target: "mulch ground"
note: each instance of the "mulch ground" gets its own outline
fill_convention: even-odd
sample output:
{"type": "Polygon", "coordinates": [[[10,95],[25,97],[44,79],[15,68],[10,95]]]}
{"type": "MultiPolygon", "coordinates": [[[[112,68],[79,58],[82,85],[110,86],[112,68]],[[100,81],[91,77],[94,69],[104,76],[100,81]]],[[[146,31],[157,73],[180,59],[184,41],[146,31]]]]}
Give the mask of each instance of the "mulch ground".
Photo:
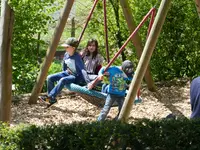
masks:
{"type": "MultiPolygon", "coordinates": [[[[38,125],[53,124],[65,123],[69,124],[73,122],[91,122],[96,120],[101,110],[102,109],[93,105],[79,96],[75,95],[66,94],[68,91],[64,90],[58,99],[58,103],[48,109],[45,109],[47,106],[41,103],[30,105],[28,103],[29,98],[30,94],[26,94],[21,96],[18,96],[13,99],[12,108],[12,113],[11,124],[14,125],[21,123],[25,123],[38,125]]],[[[155,119],[160,119],[165,118],[168,114],[172,113],[176,115],[181,117],[185,117],[189,118],[191,111],[189,95],[189,88],[190,84],[189,80],[185,79],[183,80],[166,82],[162,83],[156,83],[157,88],[157,92],[150,92],[145,85],[142,86],[141,91],[141,95],[143,102],[139,104],[133,106],[129,119],[130,123],[142,118],[155,119]]],[[[113,107],[108,115],[108,119],[113,119],[117,113],[117,107],[113,107]]]]}

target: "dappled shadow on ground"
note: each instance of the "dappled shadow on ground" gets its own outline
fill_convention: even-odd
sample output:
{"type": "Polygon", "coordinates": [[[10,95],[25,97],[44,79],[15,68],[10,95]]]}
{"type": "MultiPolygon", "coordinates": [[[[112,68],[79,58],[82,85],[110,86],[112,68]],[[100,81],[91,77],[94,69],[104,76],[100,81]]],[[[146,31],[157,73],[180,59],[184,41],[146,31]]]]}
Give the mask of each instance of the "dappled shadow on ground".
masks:
{"type": "Polygon", "coordinates": [[[180,81],[175,81],[177,82],[171,81],[172,82],[162,83],[156,84],[157,90],[156,92],[151,92],[147,90],[146,91],[146,87],[142,88],[142,93],[143,103],[139,106],[135,106],[132,111],[131,114],[131,120],[133,120],[145,117],[145,118],[154,119],[158,119],[165,118],[168,114],[172,113],[180,117],[189,117],[189,116],[191,112],[189,97],[189,90],[190,82],[187,80],[182,80],[180,81]]]}
{"type": "MultiPolygon", "coordinates": [[[[88,122],[95,121],[99,114],[101,109],[95,106],[84,100],[80,96],[72,95],[66,95],[66,92],[64,92],[59,99],[58,103],[48,109],[44,109],[47,107],[45,105],[40,103],[33,105],[28,105],[28,99],[30,95],[26,95],[22,97],[18,97],[16,102],[12,104],[12,117],[11,123],[13,124],[24,123],[37,124],[37,125],[65,123],[80,122],[88,122]]],[[[142,92],[141,96],[143,100],[142,104],[133,105],[133,107],[130,116],[130,122],[134,121],[141,118],[156,119],[161,119],[165,117],[171,113],[175,114],[179,116],[189,117],[190,113],[189,94],[189,81],[179,82],[168,82],[163,84],[161,83],[157,84],[157,92],[152,92],[148,91],[146,87],[141,88],[141,92],[142,92]]],[[[117,107],[112,108],[108,116],[109,120],[115,117],[117,113],[117,107]]]]}

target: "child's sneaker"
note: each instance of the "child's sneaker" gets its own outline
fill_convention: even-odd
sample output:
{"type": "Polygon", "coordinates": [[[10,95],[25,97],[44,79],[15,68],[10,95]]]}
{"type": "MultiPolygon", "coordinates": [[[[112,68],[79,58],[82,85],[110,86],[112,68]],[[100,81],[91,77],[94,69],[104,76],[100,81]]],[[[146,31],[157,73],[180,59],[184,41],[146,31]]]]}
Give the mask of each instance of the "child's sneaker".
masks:
{"type": "Polygon", "coordinates": [[[50,98],[49,101],[49,102],[51,105],[57,102],[57,100],[55,99],[50,98]]]}
{"type": "Polygon", "coordinates": [[[142,103],[142,98],[141,97],[137,97],[136,95],[136,98],[134,102],[134,104],[137,104],[142,103]]]}
{"type": "Polygon", "coordinates": [[[45,96],[38,97],[40,98],[38,99],[42,102],[47,103],[51,103],[49,102],[51,98],[45,95],[45,96]]]}
{"type": "Polygon", "coordinates": [[[47,96],[41,96],[40,99],[42,102],[49,104],[51,104],[51,105],[57,102],[57,100],[47,96]]]}
{"type": "Polygon", "coordinates": [[[49,107],[53,106],[53,104],[57,103],[57,100],[55,99],[50,99],[49,101],[49,105],[48,103],[47,108],[51,108],[49,107]]]}

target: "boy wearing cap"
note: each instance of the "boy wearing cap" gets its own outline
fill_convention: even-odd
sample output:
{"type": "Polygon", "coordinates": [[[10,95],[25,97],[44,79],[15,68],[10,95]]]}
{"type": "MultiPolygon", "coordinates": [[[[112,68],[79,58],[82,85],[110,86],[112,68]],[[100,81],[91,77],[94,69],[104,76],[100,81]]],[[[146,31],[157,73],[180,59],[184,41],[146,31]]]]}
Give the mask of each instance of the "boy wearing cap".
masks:
{"type": "Polygon", "coordinates": [[[77,40],[74,38],[68,38],[66,42],[60,46],[65,47],[66,51],[66,52],[63,59],[63,71],[58,73],[56,73],[47,77],[47,96],[41,97],[39,99],[50,104],[51,105],[57,102],[56,97],[64,87],[66,84],[75,83],[82,83],[84,82],[89,83],[90,81],[88,77],[87,73],[84,67],[84,64],[80,56],[76,51],[76,47],[78,46],[78,40],[77,40]],[[56,82],[58,82],[56,86],[55,85],[56,82]]]}
{"type": "MultiPolygon", "coordinates": [[[[116,119],[118,119],[119,114],[121,110],[124,100],[126,92],[127,86],[128,86],[127,83],[128,80],[132,80],[133,73],[133,64],[131,61],[127,60],[123,62],[121,67],[113,66],[108,68],[108,69],[105,73],[103,68],[99,71],[99,75],[98,80],[104,80],[105,77],[108,77],[108,84],[104,84],[102,87],[102,92],[107,93],[107,95],[105,103],[103,108],[97,120],[97,121],[101,121],[105,120],[106,117],[110,110],[110,109],[115,101],[118,103],[118,109],[119,111],[117,117],[116,115],[116,119]]],[[[88,84],[88,89],[92,89],[94,85],[94,83],[92,82],[88,84]]]]}

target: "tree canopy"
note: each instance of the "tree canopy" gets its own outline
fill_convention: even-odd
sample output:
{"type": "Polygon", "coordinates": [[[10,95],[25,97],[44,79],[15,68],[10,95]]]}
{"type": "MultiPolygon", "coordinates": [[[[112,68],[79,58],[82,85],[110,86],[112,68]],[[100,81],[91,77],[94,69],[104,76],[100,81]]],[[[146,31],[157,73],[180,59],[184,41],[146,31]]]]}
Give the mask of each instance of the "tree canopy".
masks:
{"type": "MultiPolygon", "coordinates": [[[[36,0],[10,0],[10,4],[14,11],[15,15],[15,21],[12,45],[13,77],[13,84],[15,88],[15,94],[20,93],[25,93],[30,92],[36,79],[42,59],[46,52],[47,46],[50,40],[58,18],[60,10],[63,5],[64,0],[44,0],[40,1],[36,0]]],[[[165,22],[163,29],[160,36],[151,62],[152,72],[154,79],[158,81],[184,77],[193,77],[198,76],[200,68],[198,62],[200,54],[199,52],[200,38],[200,21],[193,1],[182,1],[174,0],[165,22]]],[[[112,57],[130,34],[119,3],[119,0],[109,0],[107,3],[107,8],[109,43],[110,53],[112,57]]],[[[91,20],[81,43],[80,47],[84,47],[88,39],[92,38],[96,38],[99,42],[101,52],[106,59],[104,42],[103,9],[102,3],[100,1],[91,20]]],[[[92,5],[92,1],[77,0],[75,3],[74,10],[71,14],[75,19],[75,26],[76,32],[75,36],[78,37],[84,24],[90,9],[92,5]]],[[[140,1],[134,0],[128,0],[132,10],[132,14],[136,23],[138,24],[146,13],[156,4],[156,0],[144,0],[140,1]]],[[[135,49],[132,43],[130,42],[121,58],[117,59],[114,65],[119,65],[122,59],[130,59],[134,62],[136,67],[138,61],[136,57],[135,49]]],[[[67,24],[61,40],[65,39],[71,35],[71,25],[70,20],[67,24]]],[[[139,31],[144,46],[146,38],[148,23],[139,31]]]]}

